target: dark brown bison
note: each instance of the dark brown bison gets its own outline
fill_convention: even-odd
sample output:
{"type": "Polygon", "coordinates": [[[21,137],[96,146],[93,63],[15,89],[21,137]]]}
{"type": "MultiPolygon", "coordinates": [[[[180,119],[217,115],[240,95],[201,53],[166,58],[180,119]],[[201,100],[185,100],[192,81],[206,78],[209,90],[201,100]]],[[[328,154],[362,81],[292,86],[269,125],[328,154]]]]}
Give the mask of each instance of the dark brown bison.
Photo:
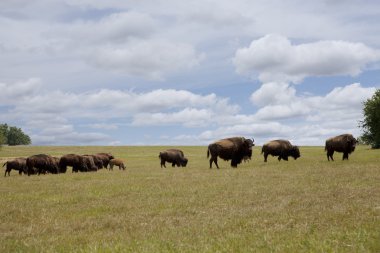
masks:
{"type": "Polygon", "coordinates": [[[343,160],[348,159],[349,154],[351,154],[355,149],[356,145],[358,142],[353,136],[352,134],[343,134],[338,136],[327,139],[325,145],[325,151],[327,151],[327,157],[329,162],[331,157],[332,162],[333,160],[334,162],[333,156],[334,152],[342,152],[343,154],[343,160]]]}
{"type": "Polygon", "coordinates": [[[93,158],[94,163],[98,170],[103,168],[103,163],[102,158],[101,160],[98,156],[94,155],[83,155],[85,156],[89,156],[93,158]]]}
{"type": "Polygon", "coordinates": [[[290,156],[294,158],[295,160],[300,157],[300,152],[298,146],[293,146],[289,141],[285,140],[273,140],[263,145],[262,149],[261,154],[264,154],[264,162],[267,162],[267,159],[268,155],[277,156],[278,156],[278,162],[282,159],[288,161],[288,157],[290,156]]]}
{"type": "Polygon", "coordinates": [[[252,148],[254,145],[254,140],[243,138],[245,137],[233,137],[231,138],[223,139],[209,145],[207,153],[207,159],[211,153],[210,164],[210,168],[212,168],[212,163],[213,161],[218,169],[219,169],[217,162],[217,156],[224,160],[231,160],[231,166],[235,168],[241,163],[243,159],[247,159],[252,157],[252,148]]]}
{"type": "Polygon", "coordinates": [[[120,169],[121,169],[125,170],[125,166],[123,161],[120,159],[114,159],[116,158],[112,159],[109,161],[110,169],[111,170],[113,170],[113,166],[118,166],[120,171],[120,169]]]}
{"type": "Polygon", "coordinates": [[[161,164],[161,169],[164,165],[165,169],[166,167],[165,163],[167,162],[172,163],[172,167],[175,167],[176,164],[178,168],[179,167],[182,166],[182,167],[186,167],[188,160],[184,155],[183,151],[182,151],[178,149],[169,149],[159,153],[159,157],[161,161],[160,166],[161,164]]]}
{"type": "Polygon", "coordinates": [[[67,168],[67,166],[71,166],[72,168],[72,172],[76,172],[81,171],[81,172],[88,171],[88,169],[85,158],[83,156],[75,154],[66,154],[60,158],[59,165],[61,172],[66,172],[67,168]]]}
{"type": "Polygon", "coordinates": [[[95,163],[94,160],[95,159],[91,156],[81,156],[83,157],[86,168],[86,171],[97,171],[98,169],[98,168],[95,163]]]}
{"type": "Polygon", "coordinates": [[[96,156],[96,157],[102,161],[104,169],[105,168],[107,168],[110,160],[115,158],[112,154],[108,153],[98,153],[94,155],[96,156]]]}
{"type": "Polygon", "coordinates": [[[48,172],[49,173],[56,174],[61,172],[58,166],[56,161],[52,156],[45,154],[39,154],[37,155],[33,155],[28,157],[26,161],[27,168],[27,172],[28,176],[32,174],[38,174],[44,173],[44,174],[48,172]]]}
{"type": "Polygon", "coordinates": [[[7,172],[9,177],[12,169],[18,171],[20,176],[23,173],[27,173],[26,158],[16,158],[16,159],[9,161],[5,162],[3,165],[3,167],[6,166],[5,173],[4,177],[5,176],[7,175],[7,172]]]}

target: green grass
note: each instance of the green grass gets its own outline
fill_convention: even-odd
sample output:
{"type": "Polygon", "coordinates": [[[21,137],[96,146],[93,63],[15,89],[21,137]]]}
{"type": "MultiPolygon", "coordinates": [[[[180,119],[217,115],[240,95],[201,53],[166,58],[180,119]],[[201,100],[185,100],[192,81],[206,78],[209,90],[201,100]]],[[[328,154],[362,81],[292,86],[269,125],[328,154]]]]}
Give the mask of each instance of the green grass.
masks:
{"type": "Polygon", "coordinates": [[[380,150],[373,150],[360,146],[350,157],[349,161],[341,161],[342,154],[335,154],[336,162],[328,162],[323,147],[301,147],[301,158],[295,162],[292,158],[287,162],[278,162],[276,158],[268,157],[268,163],[264,163],[258,147],[254,148],[253,160],[239,165],[237,169],[230,168],[229,163],[219,160],[220,170],[210,169],[206,155],[206,147],[181,147],[189,160],[187,168],[160,168],[158,152],[168,147],[2,147],[0,154],[1,165],[7,159],[41,153],[46,153],[56,156],[69,153],[83,153],[109,152],[124,160],[127,167],[126,171],[104,171],[72,174],[69,168],[68,173],[59,175],[21,176],[15,171],[11,171],[11,177],[0,177],[0,252],[380,252],[380,150]]]}

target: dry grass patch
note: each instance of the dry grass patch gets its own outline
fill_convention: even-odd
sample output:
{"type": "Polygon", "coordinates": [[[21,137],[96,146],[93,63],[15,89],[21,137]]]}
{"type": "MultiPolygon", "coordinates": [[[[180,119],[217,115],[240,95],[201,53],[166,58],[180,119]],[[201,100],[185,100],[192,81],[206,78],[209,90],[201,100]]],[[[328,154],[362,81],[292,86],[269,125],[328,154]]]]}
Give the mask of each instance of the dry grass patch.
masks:
{"type": "Polygon", "coordinates": [[[254,159],[248,163],[243,163],[236,169],[229,168],[229,163],[220,161],[221,170],[207,168],[206,147],[182,147],[189,160],[188,168],[161,168],[157,153],[165,147],[4,147],[0,153],[2,159],[41,153],[48,153],[57,156],[68,153],[92,153],[107,151],[125,160],[127,171],[100,171],[96,173],[68,173],[60,175],[20,176],[13,171],[10,178],[2,178],[0,184],[1,199],[0,251],[55,252],[218,252],[380,252],[380,151],[361,147],[350,157],[350,161],[342,162],[336,154],[336,163],[328,162],[322,147],[301,147],[301,157],[298,161],[280,162],[270,156],[265,164],[258,148],[254,149],[254,159]]]}

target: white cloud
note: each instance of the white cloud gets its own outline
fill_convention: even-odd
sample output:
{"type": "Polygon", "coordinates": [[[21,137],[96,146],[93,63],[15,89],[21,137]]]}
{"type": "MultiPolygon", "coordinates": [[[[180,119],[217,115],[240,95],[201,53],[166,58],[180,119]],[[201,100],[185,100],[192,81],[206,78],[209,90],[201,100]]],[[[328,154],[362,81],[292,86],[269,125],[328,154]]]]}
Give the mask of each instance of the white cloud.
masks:
{"type": "MultiPolygon", "coordinates": [[[[113,13],[98,20],[78,20],[72,23],[61,25],[63,26],[58,27],[63,36],[73,40],[73,43],[89,44],[116,43],[124,43],[133,38],[148,38],[156,31],[156,21],[147,14],[133,11],[129,11],[127,12],[121,12],[113,13]]],[[[50,35],[54,35],[57,33],[51,30],[50,35]]]]}
{"type": "Polygon", "coordinates": [[[296,90],[287,83],[277,82],[271,82],[269,83],[265,83],[257,90],[253,93],[250,98],[251,102],[256,105],[261,106],[269,104],[275,104],[280,103],[284,104],[292,102],[296,95],[296,90]]]}
{"type": "Polygon", "coordinates": [[[175,125],[179,124],[188,127],[196,127],[205,126],[209,125],[212,118],[215,113],[210,110],[205,109],[186,108],[180,111],[171,113],[156,113],[150,114],[144,113],[138,114],[134,116],[132,124],[135,125],[175,125]]]}
{"type": "MultiPolygon", "coordinates": [[[[71,122],[80,121],[78,126],[86,126],[97,130],[97,131],[118,129],[118,125],[145,126],[176,125],[187,127],[197,127],[206,126],[211,123],[216,124],[230,118],[232,114],[237,113],[240,109],[237,105],[231,104],[228,99],[218,97],[214,94],[200,95],[184,90],[165,90],[159,89],[144,93],[139,93],[128,91],[104,89],[81,93],[76,93],[57,91],[49,91],[40,86],[33,89],[33,93],[29,93],[27,99],[14,100],[11,104],[0,101],[0,105],[6,105],[10,106],[7,114],[12,115],[12,118],[5,114],[3,119],[22,119],[22,124],[32,133],[33,142],[41,144],[70,143],[77,139],[78,143],[103,141],[109,138],[106,134],[94,133],[79,133],[71,122]],[[89,122],[83,125],[82,121],[89,122]]],[[[31,88],[27,85],[16,85],[14,90],[13,85],[3,83],[3,88],[10,94],[20,90],[20,87],[31,88]]],[[[25,82],[33,87],[34,82],[25,82]]]]}
{"type": "Polygon", "coordinates": [[[5,104],[3,105],[10,104],[17,104],[20,100],[27,99],[30,95],[35,94],[36,94],[41,87],[41,83],[40,79],[36,78],[30,78],[30,79],[19,81],[9,84],[0,82],[0,103],[5,104]]]}
{"type": "Polygon", "coordinates": [[[165,74],[183,69],[188,69],[199,64],[203,57],[202,54],[198,54],[191,45],[180,43],[174,43],[166,41],[154,40],[132,40],[134,41],[120,45],[108,45],[95,48],[91,51],[87,57],[87,62],[95,66],[109,70],[125,73],[131,75],[141,76],[156,80],[160,80],[164,78],[165,74]]]}
{"type": "Polygon", "coordinates": [[[301,82],[305,77],[312,76],[347,75],[353,76],[362,72],[365,67],[369,64],[380,60],[380,51],[368,47],[361,43],[355,43],[343,41],[320,41],[296,45],[292,44],[287,38],[279,35],[271,34],[251,42],[250,47],[238,49],[233,60],[238,73],[243,74],[252,75],[258,72],[260,80],[264,82],[279,81],[284,81],[301,82]]]}

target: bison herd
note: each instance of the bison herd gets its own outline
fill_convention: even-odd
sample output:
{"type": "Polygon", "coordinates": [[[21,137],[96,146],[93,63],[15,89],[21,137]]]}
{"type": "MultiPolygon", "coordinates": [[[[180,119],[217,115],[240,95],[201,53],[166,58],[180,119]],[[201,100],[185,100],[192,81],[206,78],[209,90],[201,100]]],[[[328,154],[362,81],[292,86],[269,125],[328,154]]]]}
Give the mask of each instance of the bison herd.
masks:
{"type": "Polygon", "coordinates": [[[5,162],[2,167],[5,167],[5,177],[8,173],[10,177],[10,170],[17,170],[21,176],[22,173],[29,175],[37,174],[39,175],[49,173],[53,174],[66,173],[68,166],[72,168],[72,172],[86,172],[97,171],[103,168],[107,169],[109,164],[109,169],[112,170],[115,165],[124,170],[125,168],[123,161],[115,158],[111,153],[96,153],[98,154],[88,155],[66,154],[59,158],[51,156],[47,154],[39,154],[30,156],[26,158],[17,158],[13,160],[5,162]]]}
{"type": "MultiPolygon", "coordinates": [[[[33,155],[26,158],[18,158],[4,163],[2,167],[6,166],[5,171],[5,176],[10,174],[10,170],[18,170],[20,175],[23,173],[28,175],[49,173],[53,174],[66,173],[68,166],[72,168],[72,172],[86,172],[95,171],[104,168],[112,170],[113,166],[117,166],[121,169],[125,170],[125,165],[121,159],[116,159],[111,153],[98,153],[93,155],[88,155],[66,154],[59,158],[44,154],[33,155]]],[[[255,146],[254,139],[247,139],[243,137],[234,137],[219,140],[209,145],[207,149],[207,158],[210,157],[209,164],[211,169],[213,162],[219,170],[217,159],[219,157],[226,161],[231,160],[231,167],[235,168],[243,161],[251,159],[253,146],[255,146]]],[[[299,147],[291,144],[288,140],[273,140],[266,143],[262,146],[261,153],[264,157],[264,162],[266,162],[269,155],[278,157],[278,161],[283,160],[288,161],[288,157],[293,157],[295,160],[301,156],[299,147]]],[[[358,141],[350,134],[344,134],[327,139],[325,145],[325,149],[328,161],[333,160],[334,151],[343,153],[343,160],[348,160],[348,156],[354,151],[358,141]]],[[[159,156],[161,168],[166,167],[165,162],[171,163],[173,167],[186,167],[188,160],[184,155],[183,151],[176,149],[169,149],[159,153],[159,156]]]]}

